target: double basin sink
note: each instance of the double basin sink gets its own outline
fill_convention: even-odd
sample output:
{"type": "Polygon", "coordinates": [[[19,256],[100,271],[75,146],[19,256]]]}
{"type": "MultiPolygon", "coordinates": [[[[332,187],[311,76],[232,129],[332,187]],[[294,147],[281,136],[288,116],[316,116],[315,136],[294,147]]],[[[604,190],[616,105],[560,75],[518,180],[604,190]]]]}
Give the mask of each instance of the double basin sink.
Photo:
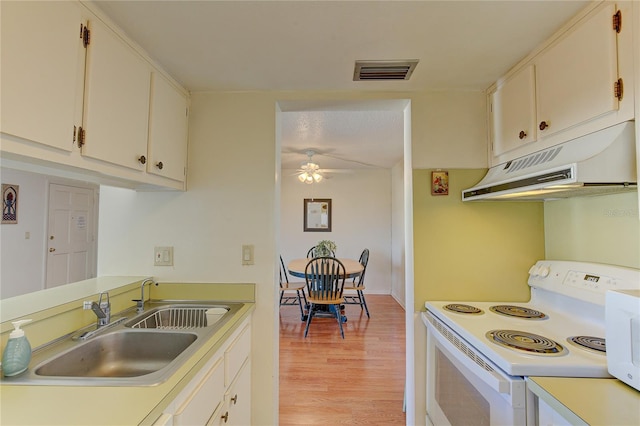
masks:
{"type": "Polygon", "coordinates": [[[7,384],[112,386],[155,385],[164,381],[176,371],[218,330],[242,307],[244,303],[188,302],[150,302],[151,310],[117,319],[109,326],[63,339],[34,352],[30,368],[22,375],[3,379],[7,384]]]}

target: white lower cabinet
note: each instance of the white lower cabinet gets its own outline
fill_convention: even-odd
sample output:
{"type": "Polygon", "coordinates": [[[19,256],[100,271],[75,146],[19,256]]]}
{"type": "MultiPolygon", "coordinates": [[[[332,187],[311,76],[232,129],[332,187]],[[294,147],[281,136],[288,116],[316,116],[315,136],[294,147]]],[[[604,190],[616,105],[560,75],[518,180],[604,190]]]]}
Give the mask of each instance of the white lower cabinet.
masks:
{"type": "Polygon", "coordinates": [[[226,411],[223,413],[219,423],[211,423],[217,425],[231,425],[246,426],[251,424],[251,361],[248,357],[240,370],[235,380],[225,394],[225,405],[226,411]]]}
{"type": "Polygon", "coordinates": [[[251,371],[250,367],[251,337],[250,317],[232,334],[223,346],[209,359],[205,365],[187,385],[154,423],[155,426],[175,425],[173,426],[238,425],[249,426],[251,421],[251,371]]]}

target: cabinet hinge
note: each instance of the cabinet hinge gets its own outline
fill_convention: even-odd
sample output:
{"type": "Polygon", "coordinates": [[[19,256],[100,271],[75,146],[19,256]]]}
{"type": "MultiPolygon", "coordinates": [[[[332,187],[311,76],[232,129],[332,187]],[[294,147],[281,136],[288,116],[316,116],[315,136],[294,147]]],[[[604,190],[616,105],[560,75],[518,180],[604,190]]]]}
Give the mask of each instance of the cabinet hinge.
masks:
{"type": "Polygon", "coordinates": [[[615,82],[614,83],[614,96],[620,101],[622,100],[624,91],[623,82],[622,78],[620,78],[615,82]]]}
{"type": "Polygon", "coordinates": [[[74,124],[73,128],[73,132],[72,145],[75,144],[76,138],[76,134],[77,128],[74,124]]]}
{"type": "Polygon", "coordinates": [[[83,41],[83,45],[86,49],[90,42],[90,31],[87,26],[83,26],[85,25],[81,26],[83,27],[81,33],[81,37],[83,41]]]}
{"type": "Polygon", "coordinates": [[[613,29],[617,32],[615,33],[619,33],[621,32],[622,20],[622,14],[620,10],[618,10],[613,16],[613,29]]]}
{"type": "Polygon", "coordinates": [[[78,128],[77,137],[77,144],[78,148],[82,148],[85,143],[85,136],[86,138],[85,130],[81,127],[78,128]]]}

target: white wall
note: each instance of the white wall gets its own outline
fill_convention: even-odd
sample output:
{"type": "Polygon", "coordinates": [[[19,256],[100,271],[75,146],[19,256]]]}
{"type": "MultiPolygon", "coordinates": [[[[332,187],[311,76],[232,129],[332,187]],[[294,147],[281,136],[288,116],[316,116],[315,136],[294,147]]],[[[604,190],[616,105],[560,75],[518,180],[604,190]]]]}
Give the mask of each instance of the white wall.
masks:
{"type": "Polygon", "coordinates": [[[31,292],[44,289],[45,259],[48,183],[47,176],[5,168],[1,169],[2,184],[19,184],[18,203],[18,224],[0,224],[0,239],[1,243],[0,256],[1,261],[0,274],[0,297],[4,299],[31,292]],[[30,234],[29,238],[25,237],[26,232],[30,234]]]}
{"type": "Polygon", "coordinates": [[[392,229],[391,233],[392,237],[391,248],[392,254],[391,277],[391,295],[404,307],[406,307],[405,292],[405,245],[406,241],[405,234],[405,200],[403,188],[404,180],[404,170],[403,163],[399,162],[391,171],[392,189],[391,213],[392,217],[392,229]]]}
{"type": "MultiPolygon", "coordinates": [[[[102,189],[100,217],[99,275],[119,274],[153,275],[161,281],[255,282],[257,307],[254,314],[253,353],[253,406],[254,424],[278,424],[278,379],[277,266],[280,205],[278,201],[279,173],[276,156],[279,151],[277,140],[277,102],[283,100],[368,100],[409,99],[411,103],[411,130],[415,159],[421,167],[486,167],[485,96],[481,93],[389,93],[367,92],[339,93],[263,92],[259,93],[204,93],[192,95],[188,168],[188,191],[184,193],[134,193],[126,190],[102,189]],[[153,267],[153,245],[174,245],[174,267],[153,267]],[[255,244],[255,265],[242,267],[241,262],[242,244],[255,244]]],[[[294,212],[302,216],[302,200],[294,212]]],[[[409,362],[413,362],[412,354],[408,352],[409,362]]],[[[345,244],[338,241],[340,251],[345,244]]]]}
{"type": "Polygon", "coordinates": [[[295,169],[282,171],[281,194],[280,235],[281,251],[285,263],[295,258],[304,258],[309,248],[315,245],[318,241],[328,239],[334,241],[337,246],[336,257],[358,259],[363,249],[367,248],[371,251],[367,268],[366,281],[367,293],[382,294],[391,294],[391,172],[387,169],[363,170],[351,170],[347,173],[337,173],[317,184],[308,185],[299,182],[295,174],[295,169]],[[332,202],[332,232],[303,232],[303,202],[304,198],[330,198],[332,202]]]}

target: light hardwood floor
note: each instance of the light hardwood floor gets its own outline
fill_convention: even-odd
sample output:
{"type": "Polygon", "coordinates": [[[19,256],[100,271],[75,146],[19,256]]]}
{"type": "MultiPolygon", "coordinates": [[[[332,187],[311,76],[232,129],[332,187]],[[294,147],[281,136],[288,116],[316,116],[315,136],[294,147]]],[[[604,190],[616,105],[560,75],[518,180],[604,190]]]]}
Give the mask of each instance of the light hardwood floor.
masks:
{"type": "Polygon", "coordinates": [[[405,370],[405,311],[390,295],[367,295],[367,302],[371,316],[370,320],[358,305],[346,305],[348,320],[344,325],[344,341],[340,336],[339,328],[335,318],[313,318],[306,340],[304,336],[305,323],[301,321],[298,306],[285,306],[280,308],[280,343],[279,412],[280,426],[345,424],[354,425],[405,425],[405,414],[403,408],[405,370]]]}

